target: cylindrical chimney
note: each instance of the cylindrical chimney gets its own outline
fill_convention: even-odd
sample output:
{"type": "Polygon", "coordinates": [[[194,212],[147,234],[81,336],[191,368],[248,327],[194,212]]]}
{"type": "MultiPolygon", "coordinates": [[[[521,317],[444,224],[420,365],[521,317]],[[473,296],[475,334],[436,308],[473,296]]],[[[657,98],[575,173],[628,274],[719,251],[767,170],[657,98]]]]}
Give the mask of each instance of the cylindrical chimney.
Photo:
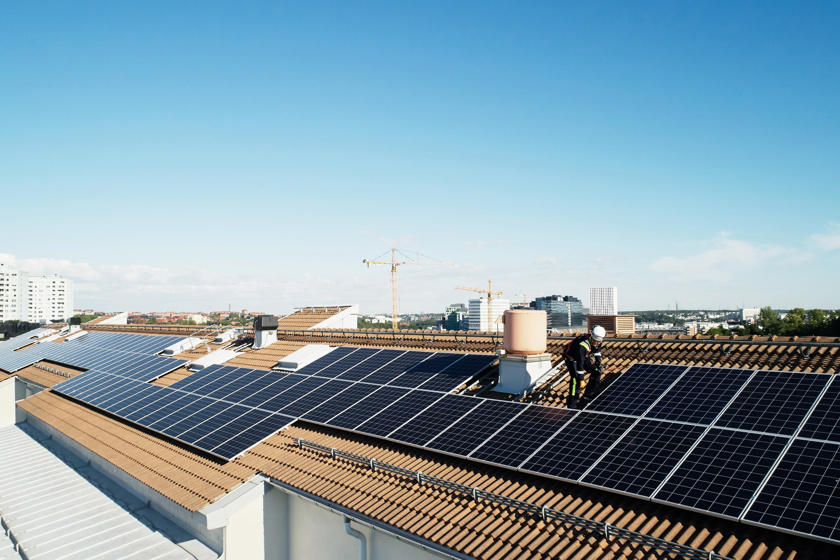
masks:
{"type": "Polygon", "coordinates": [[[547,334],[547,315],[545,311],[539,310],[505,310],[504,315],[504,331],[503,346],[506,353],[514,355],[531,355],[542,354],[546,352],[547,334]]]}

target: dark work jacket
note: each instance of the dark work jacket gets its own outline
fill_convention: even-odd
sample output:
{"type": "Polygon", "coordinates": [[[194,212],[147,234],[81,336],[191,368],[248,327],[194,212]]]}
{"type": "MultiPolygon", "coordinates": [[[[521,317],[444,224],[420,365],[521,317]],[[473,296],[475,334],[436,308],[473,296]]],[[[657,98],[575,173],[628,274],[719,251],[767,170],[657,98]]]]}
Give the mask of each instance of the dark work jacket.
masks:
{"type": "Polygon", "coordinates": [[[568,344],[564,353],[564,357],[568,360],[574,363],[576,371],[580,372],[584,371],[591,374],[597,374],[601,361],[600,348],[594,348],[594,344],[589,334],[583,334],[578,336],[568,344]]]}

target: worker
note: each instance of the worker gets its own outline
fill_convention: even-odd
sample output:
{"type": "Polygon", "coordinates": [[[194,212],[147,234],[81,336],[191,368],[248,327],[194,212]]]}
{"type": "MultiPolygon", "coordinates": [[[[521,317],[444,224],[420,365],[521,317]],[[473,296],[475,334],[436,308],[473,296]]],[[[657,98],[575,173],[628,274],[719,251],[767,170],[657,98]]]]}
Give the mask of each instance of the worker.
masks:
{"type": "Polygon", "coordinates": [[[606,333],[605,329],[600,326],[595,326],[590,333],[581,334],[572,340],[567,346],[564,353],[565,362],[569,373],[570,385],[570,390],[567,402],[568,408],[583,408],[586,404],[597,396],[602,372],[600,346],[606,333]],[[581,385],[586,373],[590,373],[590,379],[586,386],[585,394],[580,398],[581,385]]]}

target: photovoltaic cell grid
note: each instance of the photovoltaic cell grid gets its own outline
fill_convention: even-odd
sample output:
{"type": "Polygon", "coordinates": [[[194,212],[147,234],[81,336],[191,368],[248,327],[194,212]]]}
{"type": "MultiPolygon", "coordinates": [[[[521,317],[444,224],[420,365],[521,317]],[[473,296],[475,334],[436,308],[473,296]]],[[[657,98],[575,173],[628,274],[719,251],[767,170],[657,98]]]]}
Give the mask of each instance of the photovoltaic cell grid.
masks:
{"type": "Polygon", "coordinates": [[[171,346],[184,340],[184,337],[174,336],[164,336],[111,332],[87,332],[87,334],[64,343],[73,346],[82,346],[100,348],[152,355],[158,353],[171,346]]]}
{"type": "Polygon", "coordinates": [[[799,433],[797,437],[830,441],[840,443],[840,414],[836,411],[840,410],[840,384],[833,378],[825,393],[799,433]]]}
{"type": "Polygon", "coordinates": [[[725,427],[786,435],[792,435],[799,426],[823,389],[831,378],[830,374],[815,374],[792,372],[784,372],[758,371],[714,425],[725,427]]]}
{"type": "Polygon", "coordinates": [[[704,427],[677,423],[642,419],[631,428],[612,449],[607,452],[581,480],[585,484],[614,490],[621,493],[649,498],[703,432],[704,427]]]}
{"type": "MultiPolygon", "coordinates": [[[[73,344],[78,340],[97,334],[120,334],[118,333],[89,333],[84,337],[66,343],[43,342],[18,352],[0,353],[0,369],[14,372],[42,360],[49,360],[75,367],[105,371],[144,381],[151,381],[183,365],[186,361],[145,353],[141,353],[89,345],[73,344]]],[[[138,348],[142,347],[149,351],[154,348],[160,351],[182,338],[174,337],[161,337],[132,334],[130,347],[138,348]],[[155,339],[150,342],[142,339],[155,339]]]]}
{"type": "Polygon", "coordinates": [[[753,373],[751,370],[703,367],[691,367],[663,397],[646,413],[644,417],[707,425],[711,423],[744,385],[753,373]]]}
{"type": "Polygon", "coordinates": [[[655,501],[704,512],[710,512],[725,518],[737,520],[783,450],[788,441],[786,437],[764,434],[712,428],[699,442],[682,463],[653,497],[655,501]]]}
{"type": "Polygon", "coordinates": [[[91,371],[58,385],[54,389],[63,394],[81,400],[108,412],[130,419],[135,423],[228,460],[232,459],[294,421],[294,417],[268,412],[164,387],[157,387],[106,373],[91,371]]]}
{"type": "Polygon", "coordinates": [[[637,416],[643,414],[689,367],[681,366],[642,364],[635,364],[604,391],[587,407],[588,411],[617,413],[637,416]]]}
{"type": "MultiPolygon", "coordinates": [[[[237,426],[254,415],[278,415],[284,418],[305,418],[325,423],[334,416],[344,414],[344,422],[355,414],[358,421],[352,427],[369,420],[399,400],[400,407],[380,416],[378,429],[393,422],[390,432],[443,395],[439,392],[417,391],[408,398],[409,389],[371,384],[357,381],[392,365],[389,380],[432,358],[444,369],[471,355],[419,352],[387,351],[371,348],[360,348],[349,351],[333,352],[331,360],[320,359],[317,366],[309,368],[310,375],[258,370],[220,365],[212,365],[166,388],[128,382],[123,376],[115,376],[103,371],[92,371],[56,386],[57,391],[214,454],[231,453],[234,442],[250,443],[250,439],[241,437],[220,442],[218,434],[229,435],[230,427],[237,426]],[[231,425],[218,433],[221,420],[226,420],[231,425]],[[378,397],[386,395],[389,400],[383,403],[378,397]],[[366,406],[375,403],[374,410],[366,406]]],[[[470,360],[450,377],[462,382],[493,361],[493,355],[470,360]]],[[[422,417],[411,427],[416,438],[424,430],[430,434],[422,442],[437,435],[433,417],[422,417]]],[[[476,398],[460,397],[455,409],[467,403],[471,407],[482,403],[476,398]]],[[[424,373],[429,380],[437,375],[426,366],[424,373]]],[[[87,351],[114,351],[92,348],[87,351]]],[[[157,358],[152,355],[136,359],[157,358]]],[[[263,425],[274,425],[267,421],[263,425]]]]}
{"type": "Polygon", "coordinates": [[[840,540],[840,491],[837,486],[840,481],[840,444],[806,440],[795,440],[752,505],[741,519],[745,522],[836,542],[840,540]]]}

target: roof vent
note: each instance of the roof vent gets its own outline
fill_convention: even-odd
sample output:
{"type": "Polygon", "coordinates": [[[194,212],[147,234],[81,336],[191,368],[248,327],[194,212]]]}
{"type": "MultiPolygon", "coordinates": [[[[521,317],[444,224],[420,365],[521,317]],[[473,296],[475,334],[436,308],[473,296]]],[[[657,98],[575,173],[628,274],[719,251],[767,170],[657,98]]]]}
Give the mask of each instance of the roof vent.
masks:
{"type": "Polygon", "coordinates": [[[218,334],[213,341],[214,344],[220,344],[228,342],[238,337],[243,332],[239,329],[233,328],[218,334]]]}
{"type": "Polygon", "coordinates": [[[201,338],[195,337],[189,337],[169,346],[162,351],[162,355],[169,356],[179,354],[188,350],[191,350],[205,341],[201,338]]]}
{"type": "Polygon", "coordinates": [[[278,321],[277,317],[270,315],[261,315],[254,319],[253,324],[255,335],[253,349],[260,349],[268,346],[277,341],[277,335],[278,321]]]}
{"type": "Polygon", "coordinates": [[[79,330],[80,331],[76,332],[65,338],[65,342],[67,342],[87,335],[89,331],[79,330]]]}
{"type": "Polygon", "coordinates": [[[69,333],[75,333],[81,329],[81,318],[77,317],[72,317],[69,321],[69,333]]]}

